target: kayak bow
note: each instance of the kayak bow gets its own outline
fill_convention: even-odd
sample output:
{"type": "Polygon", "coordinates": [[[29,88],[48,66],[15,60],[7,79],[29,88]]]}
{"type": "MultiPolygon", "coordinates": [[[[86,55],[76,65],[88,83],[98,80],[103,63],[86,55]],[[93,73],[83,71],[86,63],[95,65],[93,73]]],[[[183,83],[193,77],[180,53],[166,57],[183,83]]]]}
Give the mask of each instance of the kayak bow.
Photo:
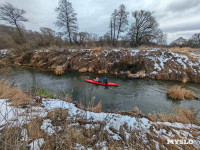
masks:
{"type": "MultiPolygon", "coordinates": [[[[105,83],[101,82],[97,82],[93,80],[87,80],[87,79],[84,81],[91,83],[99,85],[105,85],[107,84],[105,83]]],[[[110,86],[118,86],[118,84],[109,82],[108,81],[107,85],[110,86]]]]}

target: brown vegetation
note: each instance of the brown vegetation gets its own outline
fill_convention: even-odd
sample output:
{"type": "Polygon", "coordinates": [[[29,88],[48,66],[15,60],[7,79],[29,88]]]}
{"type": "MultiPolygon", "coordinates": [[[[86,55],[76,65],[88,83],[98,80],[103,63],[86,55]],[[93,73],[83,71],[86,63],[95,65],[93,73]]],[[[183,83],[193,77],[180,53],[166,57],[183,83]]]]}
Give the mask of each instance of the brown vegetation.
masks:
{"type": "Polygon", "coordinates": [[[64,72],[64,70],[62,66],[57,66],[55,70],[56,75],[62,75],[64,72]]]}
{"type": "Polygon", "coordinates": [[[168,97],[174,99],[174,100],[178,100],[193,99],[197,99],[197,98],[193,92],[189,90],[184,89],[186,88],[181,88],[181,86],[175,86],[171,87],[167,92],[167,95],[168,97]]]}
{"type": "Polygon", "coordinates": [[[79,72],[84,73],[82,72],[87,72],[89,70],[85,67],[80,69],[79,68],[79,72]]]}
{"type": "Polygon", "coordinates": [[[14,150],[24,149],[25,145],[26,144],[24,144],[20,142],[19,142],[21,138],[21,133],[22,129],[20,127],[16,127],[8,128],[10,127],[6,127],[1,130],[0,131],[1,136],[0,137],[0,149],[4,150],[7,149],[11,149],[9,150],[14,149],[12,150],[16,149],[14,150]]]}
{"type": "Polygon", "coordinates": [[[199,125],[200,123],[197,119],[197,115],[200,110],[198,110],[195,112],[193,112],[187,109],[179,108],[175,108],[175,112],[177,113],[171,114],[167,114],[161,113],[157,114],[159,118],[160,121],[165,122],[169,122],[173,123],[176,122],[187,124],[195,124],[199,125]]]}
{"type": "Polygon", "coordinates": [[[87,107],[86,110],[94,112],[99,113],[103,111],[102,109],[102,105],[100,100],[99,103],[95,106],[94,107],[94,102],[96,98],[94,97],[96,96],[92,97],[91,101],[87,107]]]}
{"type": "Polygon", "coordinates": [[[13,86],[10,86],[6,85],[6,82],[0,81],[0,98],[3,99],[8,99],[11,104],[15,106],[24,107],[28,106],[29,105],[38,105],[38,104],[33,102],[33,98],[30,96],[26,94],[21,90],[13,86]]]}
{"type": "MultiPolygon", "coordinates": [[[[130,55],[130,51],[121,49],[121,51],[104,51],[102,47],[91,50],[81,50],[77,49],[73,52],[67,49],[69,48],[64,49],[60,52],[59,50],[55,51],[49,51],[45,52],[41,51],[33,52],[26,52],[23,54],[15,54],[10,57],[1,59],[8,64],[13,64],[17,64],[26,65],[48,69],[55,69],[56,74],[61,74],[67,71],[92,72],[118,74],[122,72],[127,72],[127,75],[131,74],[133,78],[140,77],[138,76],[133,76],[132,74],[138,73],[142,79],[145,73],[149,78],[155,79],[170,80],[175,80],[184,82],[188,81],[198,83],[200,82],[200,77],[198,74],[199,67],[197,62],[191,65],[184,60],[184,58],[175,56],[170,52],[166,49],[162,49],[153,51],[143,50],[139,51],[136,55],[132,56],[130,55]],[[159,60],[156,61],[157,57],[163,57],[168,60],[162,64],[159,60]],[[160,70],[156,69],[154,63],[155,61],[161,69],[160,70]],[[179,63],[177,59],[181,60],[184,64],[184,66],[179,63]],[[157,73],[150,74],[155,71],[157,73]]],[[[193,57],[193,55],[190,56],[193,57]]]]}
{"type": "Polygon", "coordinates": [[[145,71],[143,70],[136,73],[137,74],[138,74],[140,78],[144,78],[145,76],[145,71]]]}
{"type": "Polygon", "coordinates": [[[189,79],[187,78],[189,77],[183,77],[182,82],[183,83],[187,83],[189,79]]]}
{"type": "Polygon", "coordinates": [[[187,56],[188,58],[194,62],[196,62],[198,59],[190,54],[190,52],[195,52],[195,53],[199,51],[199,49],[193,49],[188,47],[184,48],[175,47],[171,49],[172,51],[172,52],[183,55],[187,56]]]}
{"type": "Polygon", "coordinates": [[[34,118],[32,118],[32,120],[27,124],[25,126],[27,130],[29,138],[33,140],[40,138],[42,138],[44,135],[43,129],[42,131],[40,128],[42,124],[42,118],[38,117],[34,118]]]}

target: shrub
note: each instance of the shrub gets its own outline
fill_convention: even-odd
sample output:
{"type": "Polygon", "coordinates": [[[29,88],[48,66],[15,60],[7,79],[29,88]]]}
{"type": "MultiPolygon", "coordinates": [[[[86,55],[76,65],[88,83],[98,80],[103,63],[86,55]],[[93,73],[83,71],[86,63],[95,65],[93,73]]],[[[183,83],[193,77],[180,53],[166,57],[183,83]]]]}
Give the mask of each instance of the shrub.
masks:
{"type": "Polygon", "coordinates": [[[195,99],[197,98],[193,92],[189,90],[184,89],[186,88],[181,88],[181,86],[174,86],[172,87],[168,90],[166,94],[167,94],[168,97],[173,99],[176,100],[180,100],[191,99],[195,99]]]}
{"type": "Polygon", "coordinates": [[[188,77],[184,77],[182,80],[182,83],[184,83],[188,82],[188,77]]]}
{"type": "Polygon", "coordinates": [[[62,66],[57,66],[55,70],[56,75],[62,75],[64,72],[64,70],[62,66]]]}

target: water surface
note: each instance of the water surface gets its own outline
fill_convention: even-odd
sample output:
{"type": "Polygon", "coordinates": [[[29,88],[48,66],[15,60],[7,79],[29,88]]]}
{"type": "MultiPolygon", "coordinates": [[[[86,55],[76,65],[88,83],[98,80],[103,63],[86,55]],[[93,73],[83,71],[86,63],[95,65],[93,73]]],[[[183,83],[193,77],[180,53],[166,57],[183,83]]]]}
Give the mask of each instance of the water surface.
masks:
{"type": "Polygon", "coordinates": [[[146,79],[137,79],[132,80],[122,76],[106,75],[99,75],[100,78],[107,76],[109,81],[120,84],[118,87],[110,87],[107,90],[104,86],[91,84],[84,81],[83,78],[87,77],[93,80],[97,74],[86,73],[70,72],[64,74],[60,76],[56,76],[53,72],[40,71],[28,68],[13,68],[11,71],[10,82],[23,90],[28,91],[35,89],[48,89],[52,91],[61,96],[64,91],[67,91],[71,93],[73,100],[85,105],[88,105],[92,98],[95,97],[95,106],[100,100],[104,110],[132,110],[137,106],[144,114],[155,112],[165,112],[167,113],[172,112],[173,108],[178,106],[179,107],[186,108],[193,107],[197,109],[200,108],[200,101],[194,100],[175,101],[171,100],[166,97],[166,92],[170,86],[179,85],[193,91],[196,95],[196,96],[200,97],[200,85],[192,83],[182,84],[181,82],[169,81],[161,81],[146,79]]]}

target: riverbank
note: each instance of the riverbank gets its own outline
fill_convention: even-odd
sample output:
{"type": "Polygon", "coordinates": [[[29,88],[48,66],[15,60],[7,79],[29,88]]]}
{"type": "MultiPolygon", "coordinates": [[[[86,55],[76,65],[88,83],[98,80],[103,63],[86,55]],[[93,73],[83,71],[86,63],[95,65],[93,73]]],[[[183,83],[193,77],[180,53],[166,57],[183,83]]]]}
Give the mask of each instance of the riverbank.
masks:
{"type": "Polygon", "coordinates": [[[153,115],[152,114],[144,115],[136,108],[132,111],[127,112],[123,111],[114,113],[110,112],[102,112],[100,103],[96,107],[92,105],[86,108],[72,101],[70,97],[66,97],[64,100],[58,99],[39,98],[39,97],[32,98],[16,88],[1,84],[5,87],[0,90],[0,134],[0,145],[1,149],[9,148],[12,149],[24,149],[28,148],[33,149],[53,149],[57,148],[62,149],[121,149],[172,149],[196,149],[200,148],[200,135],[200,123],[196,118],[195,113],[186,109],[179,109],[176,114],[167,115],[163,114],[153,115]],[[180,140],[178,144],[169,143],[169,140],[180,140]],[[181,144],[180,141],[184,142],[188,144],[181,144]],[[22,101],[22,104],[17,103],[22,101]]]}
{"type": "Polygon", "coordinates": [[[200,83],[200,59],[199,50],[183,49],[157,49],[111,49],[109,50],[98,48],[94,49],[71,49],[49,50],[38,50],[30,51],[22,53],[18,53],[14,51],[6,50],[1,50],[1,55],[0,64],[11,64],[24,65],[54,70],[59,67],[59,72],[63,73],[70,70],[82,72],[88,72],[116,74],[124,74],[131,78],[144,77],[148,77],[152,79],[165,80],[172,80],[186,82],[191,82],[200,83]]]}
{"type": "MultiPolygon", "coordinates": [[[[169,149],[196,149],[200,148],[199,138],[200,127],[199,125],[191,124],[186,124],[175,122],[172,123],[168,122],[151,121],[144,117],[134,117],[112,113],[96,113],[80,109],[71,103],[57,99],[42,99],[41,107],[32,107],[28,109],[17,108],[9,105],[9,103],[1,99],[0,102],[1,110],[1,114],[7,120],[1,120],[1,140],[8,144],[10,148],[17,148],[44,149],[51,149],[57,147],[64,149],[103,149],[131,148],[144,149],[162,149],[160,148],[169,149]],[[175,144],[169,144],[168,140],[177,140],[184,141],[190,144],[182,144],[181,143],[175,144]],[[13,141],[9,138],[3,138],[6,136],[10,137],[9,134],[13,134],[12,139],[19,142],[13,141]]],[[[6,147],[6,144],[1,144],[2,149],[6,147]]]]}

